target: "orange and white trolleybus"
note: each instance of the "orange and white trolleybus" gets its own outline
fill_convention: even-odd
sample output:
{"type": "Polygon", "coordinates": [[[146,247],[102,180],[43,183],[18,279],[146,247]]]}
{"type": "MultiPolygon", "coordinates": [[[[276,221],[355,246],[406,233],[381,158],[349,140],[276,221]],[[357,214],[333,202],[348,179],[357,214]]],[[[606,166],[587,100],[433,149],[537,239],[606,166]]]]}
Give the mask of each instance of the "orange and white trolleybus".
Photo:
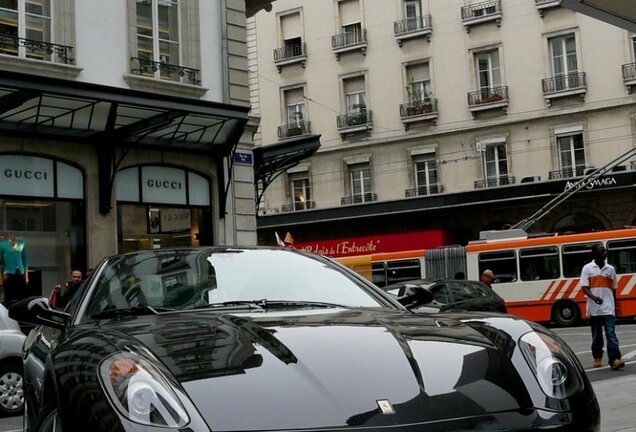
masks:
{"type": "Polygon", "coordinates": [[[586,315],[586,297],[579,284],[582,267],[592,260],[591,249],[593,244],[602,243],[608,251],[607,262],[615,267],[619,282],[615,290],[618,317],[636,317],[636,229],[625,229],[566,235],[549,235],[531,238],[517,238],[472,242],[465,247],[466,255],[467,274],[470,279],[478,279],[484,269],[491,269],[495,275],[493,289],[504,298],[509,313],[534,321],[545,322],[552,321],[561,326],[570,326],[586,315]]]}

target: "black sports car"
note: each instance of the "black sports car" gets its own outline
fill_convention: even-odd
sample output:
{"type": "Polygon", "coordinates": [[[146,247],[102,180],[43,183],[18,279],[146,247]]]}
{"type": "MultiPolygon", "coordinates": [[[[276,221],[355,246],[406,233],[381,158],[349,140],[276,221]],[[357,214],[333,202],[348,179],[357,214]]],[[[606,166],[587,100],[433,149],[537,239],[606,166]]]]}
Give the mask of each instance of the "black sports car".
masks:
{"type": "Polygon", "coordinates": [[[229,431],[334,430],[379,431],[599,431],[599,406],[588,379],[573,353],[556,335],[536,324],[502,314],[468,313],[425,316],[412,313],[390,296],[349,270],[323,257],[284,248],[214,248],[160,249],[105,258],[63,312],[50,308],[46,299],[28,298],[10,308],[12,318],[42,325],[31,332],[24,346],[25,423],[28,431],[229,431]]]}

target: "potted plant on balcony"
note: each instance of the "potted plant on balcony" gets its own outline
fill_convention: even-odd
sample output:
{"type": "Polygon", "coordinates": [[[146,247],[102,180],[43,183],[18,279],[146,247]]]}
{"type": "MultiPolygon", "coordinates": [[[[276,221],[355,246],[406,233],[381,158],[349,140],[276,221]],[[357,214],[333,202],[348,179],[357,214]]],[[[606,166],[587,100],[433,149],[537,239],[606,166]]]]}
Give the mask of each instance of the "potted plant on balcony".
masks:
{"type": "Polygon", "coordinates": [[[348,125],[353,126],[363,124],[367,122],[367,117],[366,106],[363,104],[352,105],[352,110],[348,118],[348,125]]]}

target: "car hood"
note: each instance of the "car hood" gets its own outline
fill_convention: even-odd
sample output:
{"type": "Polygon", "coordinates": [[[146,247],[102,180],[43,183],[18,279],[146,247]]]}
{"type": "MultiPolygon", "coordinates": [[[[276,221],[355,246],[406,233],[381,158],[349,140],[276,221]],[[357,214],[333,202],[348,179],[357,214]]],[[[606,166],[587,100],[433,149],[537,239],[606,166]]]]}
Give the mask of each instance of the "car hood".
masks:
{"type": "Polygon", "coordinates": [[[510,351],[501,350],[482,334],[456,320],[417,316],[402,312],[354,309],[322,309],[275,313],[268,312],[245,315],[220,315],[216,312],[192,312],[144,317],[117,324],[118,330],[140,342],[168,367],[213,430],[264,430],[364,426],[368,427],[439,421],[443,419],[487,416],[492,413],[519,411],[533,406],[524,385],[509,359],[510,351]]]}

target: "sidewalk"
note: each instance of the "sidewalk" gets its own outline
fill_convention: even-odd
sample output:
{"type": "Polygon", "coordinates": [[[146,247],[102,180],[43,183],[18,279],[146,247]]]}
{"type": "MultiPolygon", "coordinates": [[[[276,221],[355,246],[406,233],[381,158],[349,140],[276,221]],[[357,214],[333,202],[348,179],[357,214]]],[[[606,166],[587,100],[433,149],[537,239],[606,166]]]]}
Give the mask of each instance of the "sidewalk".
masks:
{"type": "Polygon", "coordinates": [[[601,432],[636,432],[636,426],[634,423],[634,414],[636,411],[636,375],[627,375],[607,380],[597,381],[592,383],[594,389],[600,404],[601,414],[601,432]]]}

